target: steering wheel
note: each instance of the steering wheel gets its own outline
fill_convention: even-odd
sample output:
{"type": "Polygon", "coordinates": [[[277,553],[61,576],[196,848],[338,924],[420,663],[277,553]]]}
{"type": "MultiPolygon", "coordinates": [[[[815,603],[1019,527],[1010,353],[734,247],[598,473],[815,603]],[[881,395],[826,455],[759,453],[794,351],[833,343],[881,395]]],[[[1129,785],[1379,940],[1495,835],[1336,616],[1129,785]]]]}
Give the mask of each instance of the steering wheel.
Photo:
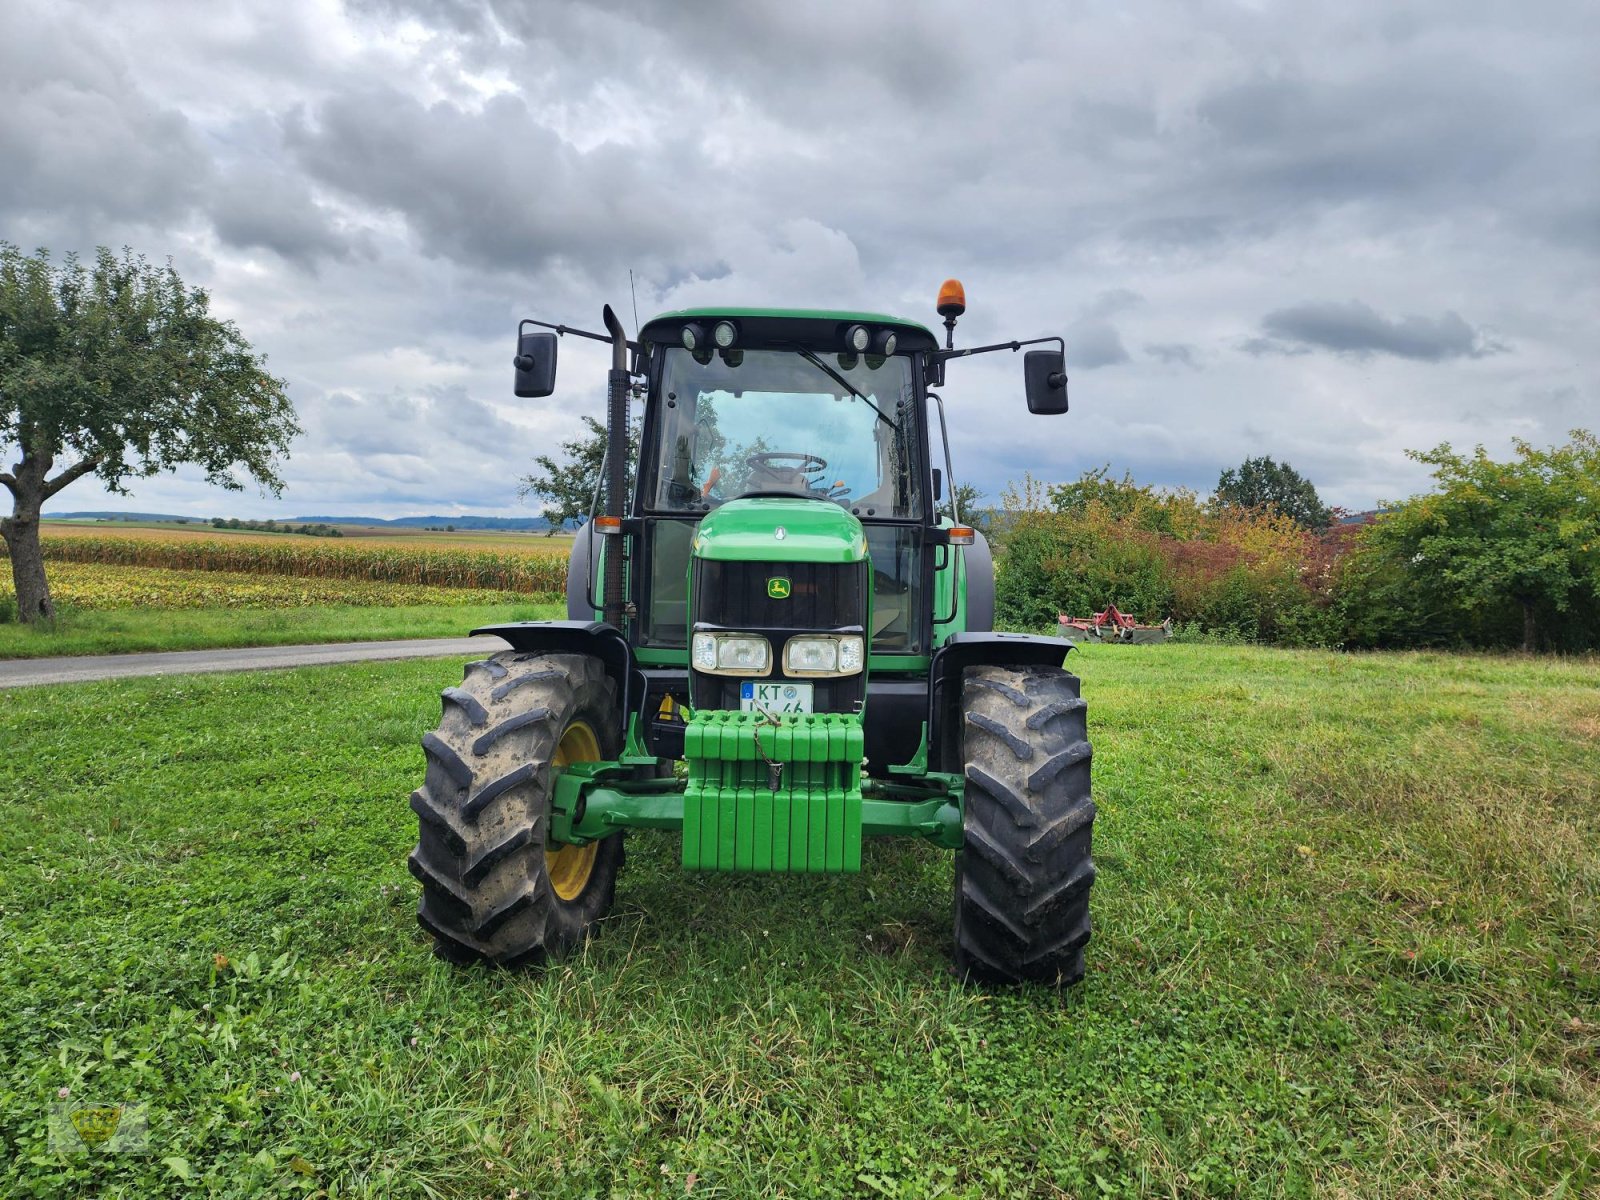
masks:
{"type": "Polygon", "coordinates": [[[791,470],[801,473],[811,473],[826,470],[827,461],[814,454],[802,452],[773,451],[748,455],[745,461],[750,467],[783,470],[791,470]],[[774,460],[791,460],[795,465],[791,467],[778,467],[774,460]]]}

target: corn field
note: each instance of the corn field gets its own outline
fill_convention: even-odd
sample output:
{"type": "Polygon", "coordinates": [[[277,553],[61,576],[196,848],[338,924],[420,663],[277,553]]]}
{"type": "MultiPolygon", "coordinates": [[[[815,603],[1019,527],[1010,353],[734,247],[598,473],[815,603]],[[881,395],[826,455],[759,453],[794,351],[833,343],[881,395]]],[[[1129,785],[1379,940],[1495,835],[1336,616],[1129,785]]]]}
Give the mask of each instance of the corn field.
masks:
{"type": "MultiPolygon", "coordinates": [[[[515,603],[528,600],[527,594],[483,589],[437,587],[366,580],[155,568],[59,562],[50,566],[49,575],[53,599],[65,608],[100,611],[134,610],[167,611],[198,609],[288,609],[327,606],[348,606],[392,608],[422,605],[448,607],[515,603]]],[[[9,578],[0,578],[0,609],[12,597],[9,578]]]]}
{"type": "Polygon", "coordinates": [[[315,542],[246,541],[176,537],[169,539],[116,537],[44,536],[41,543],[47,562],[270,576],[359,581],[448,589],[466,589],[527,595],[563,592],[567,565],[564,555],[547,553],[511,553],[417,547],[353,546],[315,542]]]}

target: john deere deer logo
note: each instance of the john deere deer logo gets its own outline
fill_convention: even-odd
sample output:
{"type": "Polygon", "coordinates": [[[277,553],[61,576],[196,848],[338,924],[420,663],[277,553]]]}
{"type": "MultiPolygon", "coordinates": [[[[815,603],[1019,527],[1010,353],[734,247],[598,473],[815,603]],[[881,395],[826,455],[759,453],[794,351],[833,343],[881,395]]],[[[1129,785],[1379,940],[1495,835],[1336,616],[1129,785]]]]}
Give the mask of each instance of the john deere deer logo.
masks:
{"type": "Polygon", "coordinates": [[[789,579],[781,577],[768,578],[767,585],[767,594],[769,598],[780,599],[788,599],[791,593],[791,584],[789,579]]]}

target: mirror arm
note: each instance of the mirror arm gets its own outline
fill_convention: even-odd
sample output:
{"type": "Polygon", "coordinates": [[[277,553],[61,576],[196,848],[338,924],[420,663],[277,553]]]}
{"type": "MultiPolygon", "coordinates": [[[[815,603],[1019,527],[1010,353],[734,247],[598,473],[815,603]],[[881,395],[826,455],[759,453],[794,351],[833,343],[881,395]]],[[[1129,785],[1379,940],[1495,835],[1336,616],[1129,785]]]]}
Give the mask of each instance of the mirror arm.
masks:
{"type": "Polygon", "coordinates": [[[1049,342],[1054,342],[1064,355],[1065,351],[1064,340],[1061,336],[1049,336],[1033,339],[1005,342],[963,349],[935,351],[930,356],[931,361],[939,365],[951,359],[978,355],[1003,350],[1018,351],[1021,347],[1049,342]]]}
{"type": "MultiPolygon", "coordinates": [[[[600,334],[563,325],[549,323],[525,317],[519,322],[518,333],[520,338],[524,326],[531,325],[553,330],[560,336],[570,334],[612,345],[614,338],[609,334],[600,334]]],[[[637,355],[641,350],[639,343],[632,341],[625,341],[626,346],[637,355]]]]}

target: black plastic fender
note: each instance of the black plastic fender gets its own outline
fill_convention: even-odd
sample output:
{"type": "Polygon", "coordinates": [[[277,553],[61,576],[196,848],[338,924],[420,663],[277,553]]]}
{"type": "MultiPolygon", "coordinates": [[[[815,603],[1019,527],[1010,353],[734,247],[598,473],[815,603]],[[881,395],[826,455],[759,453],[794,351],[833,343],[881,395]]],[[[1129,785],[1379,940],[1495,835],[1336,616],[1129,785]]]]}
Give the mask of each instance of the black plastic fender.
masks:
{"type": "Polygon", "coordinates": [[[966,595],[966,625],[968,633],[985,633],[993,630],[995,603],[995,571],[991,550],[983,532],[975,530],[975,541],[962,549],[966,595]]]}
{"type": "Polygon", "coordinates": [[[500,637],[516,651],[531,653],[572,653],[588,655],[599,659],[614,682],[620,701],[620,732],[625,734],[629,718],[644,696],[644,677],[635,665],[631,647],[621,632],[612,625],[598,621],[569,620],[565,621],[519,622],[485,626],[471,630],[471,636],[488,635],[500,637]]]}
{"type": "Polygon", "coordinates": [[[593,556],[593,536],[589,524],[585,523],[577,530],[570,553],[566,584],[567,616],[572,621],[593,622],[597,612],[590,601],[594,571],[593,556]]]}
{"type": "Polygon", "coordinates": [[[930,769],[951,772],[961,771],[961,683],[966,667],[981,665],[1018,666],[1061,666],[1075,644],[1067,639],[1019,633],[970,632],[951,635],[933,655],[930,667],[928,726],[930,769]]]}

